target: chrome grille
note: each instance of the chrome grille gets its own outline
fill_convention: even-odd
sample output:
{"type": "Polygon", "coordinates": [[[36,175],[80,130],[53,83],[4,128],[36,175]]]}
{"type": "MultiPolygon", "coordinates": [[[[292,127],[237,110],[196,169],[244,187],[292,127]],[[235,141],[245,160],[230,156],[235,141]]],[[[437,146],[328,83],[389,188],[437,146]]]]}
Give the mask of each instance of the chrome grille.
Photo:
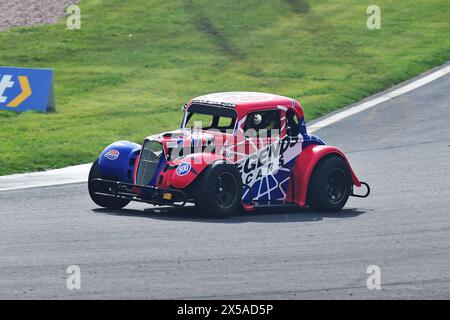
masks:
{"type": "Polygon", "coordinates": [[[161,159],[164,155],[162,146],[159,142],[155,141],[146,141],[142,149],[138,166],[136,177],[136,184],[146,186],[150,183],[156,172],[161,159]]]}

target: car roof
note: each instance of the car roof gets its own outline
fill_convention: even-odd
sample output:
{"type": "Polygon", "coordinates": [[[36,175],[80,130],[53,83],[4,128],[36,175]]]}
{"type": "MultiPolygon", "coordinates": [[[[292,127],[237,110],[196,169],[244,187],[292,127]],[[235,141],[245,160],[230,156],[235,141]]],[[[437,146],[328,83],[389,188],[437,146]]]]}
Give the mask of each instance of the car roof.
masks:
{"type": "Polygon", "coordinates": [[[235,108],[238,113],[246,113],[253,110],[258,110],[265,107],[282,106],[289,107],[293,107],[297,106],[300,107],[297,101],[291,98],[274,94],[258,92],[221,92],[217,93],[213,93],[197,97],[191,100],[188,105],[195,104],[200,104],[235,108]]]}

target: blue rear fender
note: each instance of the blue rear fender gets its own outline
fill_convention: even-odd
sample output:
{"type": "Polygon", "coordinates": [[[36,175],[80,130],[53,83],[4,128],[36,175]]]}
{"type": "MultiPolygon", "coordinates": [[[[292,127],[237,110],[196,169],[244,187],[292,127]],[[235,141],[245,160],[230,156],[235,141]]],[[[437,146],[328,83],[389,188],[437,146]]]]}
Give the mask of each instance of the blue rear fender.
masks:
{"type": "Polygon", "coordinates": [[[133,183],[133,176],[136,159],[139,154],[141,149],[141,145],[128,141],[119,141],[113,143],[105,148],[98,158],[98,162],[99,170],[103,178],[116,180],[129,183],[133,183]]]}

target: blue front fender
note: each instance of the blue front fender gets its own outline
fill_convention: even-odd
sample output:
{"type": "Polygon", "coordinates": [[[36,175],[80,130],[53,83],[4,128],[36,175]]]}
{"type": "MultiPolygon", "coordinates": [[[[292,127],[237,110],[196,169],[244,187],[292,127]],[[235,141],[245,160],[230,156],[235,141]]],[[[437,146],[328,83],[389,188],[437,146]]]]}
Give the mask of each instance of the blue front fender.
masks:
{"type": "Polygon", "coordinates": [[[134,183],[133,178],[133,174],[137,156],[139,155],[141,149],[141,145],[128,141],[119,141],[113,143],[105,148],[103,152],[99,155],[98,164],[102,178],[107,178],[129,183],[134,183]]]}

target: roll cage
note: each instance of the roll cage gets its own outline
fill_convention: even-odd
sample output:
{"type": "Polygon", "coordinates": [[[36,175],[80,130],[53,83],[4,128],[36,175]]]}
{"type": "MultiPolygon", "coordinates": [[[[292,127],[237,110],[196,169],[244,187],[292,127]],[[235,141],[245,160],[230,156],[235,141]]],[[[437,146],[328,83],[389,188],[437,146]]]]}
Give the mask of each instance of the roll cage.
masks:
{"type": "Polygon", "coordinates": [[[233,136],[236,136],[240,126],[242,125],[241,121],[245,118],[244,127],[247,127],[249,118],[247,116],[260,112],[261,113],[269,113],[276,110],[280,112],[280,117],[278,121],[278,129],[286,128],[286,135],[291,136],[295,135],[296,137],[300,132],[299,121],[301,121],[295,111],[283,106],[281,107],[275,105],[270,107],[265,106],[265,108],[258,110],[259,109],[250,110],[244,115],[240,115],[233,106],[219,105],[204,103],[194,103],[190,105],[184,105],[182,109],[183,111],[183,117],[181,125],[181,129],[187,129],[187,125],[193,114],[211,115],[213,118],[210,125],[201,129],[205,130],[214,129],[222,131],[232,129],[233,136]],[[229,126],[223,127],[219,126],[220,118],[231,118],[232,122],[229,126]],[[281,116],[281,111],[284,110],[286,114],[285,118],[281,116]]]}

